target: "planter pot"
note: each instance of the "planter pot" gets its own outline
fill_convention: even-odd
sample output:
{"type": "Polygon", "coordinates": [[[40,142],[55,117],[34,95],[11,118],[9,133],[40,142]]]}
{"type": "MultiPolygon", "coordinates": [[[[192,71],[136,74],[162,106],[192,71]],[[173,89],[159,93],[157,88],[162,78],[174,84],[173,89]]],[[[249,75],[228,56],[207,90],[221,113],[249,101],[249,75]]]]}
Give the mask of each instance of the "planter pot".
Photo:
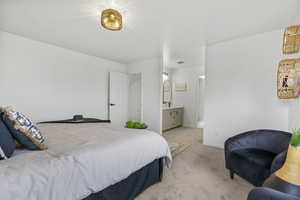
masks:
{"type": "Polygon", "coordinates": [[[290,145],[288,151],[287,157],[284,166],[272,175],[265,181],[264,186],[267,187],[280,191],[284,193],[290,194],[295,196],[300,197],[300,147],[295,147],[290,145]]]}
{"type": "Polygon", "coordinates": [[[138,128],[129,127],[125,126],[125,128],[134,129],[147,129],[149,127],[147,126],[146,126],[138,128]]]}

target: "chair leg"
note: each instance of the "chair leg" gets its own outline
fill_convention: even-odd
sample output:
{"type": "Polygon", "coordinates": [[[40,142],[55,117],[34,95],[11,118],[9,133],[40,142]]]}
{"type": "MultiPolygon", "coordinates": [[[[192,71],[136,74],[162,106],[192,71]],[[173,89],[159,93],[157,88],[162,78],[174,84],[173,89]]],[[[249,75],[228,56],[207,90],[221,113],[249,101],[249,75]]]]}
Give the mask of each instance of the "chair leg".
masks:
{"type": "Polygon", "coordinates": [[[230,177],[233,181],[234,177],[234,172],[232,171],[230,171],[230,177]]]}

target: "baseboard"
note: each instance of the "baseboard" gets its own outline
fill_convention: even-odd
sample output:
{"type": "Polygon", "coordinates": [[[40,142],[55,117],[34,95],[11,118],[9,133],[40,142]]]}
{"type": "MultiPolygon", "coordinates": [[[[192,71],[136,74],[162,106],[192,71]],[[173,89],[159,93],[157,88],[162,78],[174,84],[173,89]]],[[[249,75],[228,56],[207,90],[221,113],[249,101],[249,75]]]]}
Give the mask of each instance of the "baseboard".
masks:
{"type": "Polygon", "coordinates": [[[190,128],[199,128],[195,125],[187,124],[183,124],[183,127],[190,128]]]}

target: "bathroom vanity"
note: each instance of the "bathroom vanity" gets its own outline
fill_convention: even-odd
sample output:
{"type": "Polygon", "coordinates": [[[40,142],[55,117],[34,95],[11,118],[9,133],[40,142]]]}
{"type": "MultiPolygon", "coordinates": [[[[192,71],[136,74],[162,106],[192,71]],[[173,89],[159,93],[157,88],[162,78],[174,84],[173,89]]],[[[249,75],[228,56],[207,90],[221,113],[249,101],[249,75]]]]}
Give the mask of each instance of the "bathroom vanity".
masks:
{"type": "Polygon", "coordinates": [[[167,107],[163,108],[162,123],[162,130],[164,131],[178,127],[182,126],[183,124],[183,114],[184,110],[183,106],[175,106],[171,107],[167,107]]]}

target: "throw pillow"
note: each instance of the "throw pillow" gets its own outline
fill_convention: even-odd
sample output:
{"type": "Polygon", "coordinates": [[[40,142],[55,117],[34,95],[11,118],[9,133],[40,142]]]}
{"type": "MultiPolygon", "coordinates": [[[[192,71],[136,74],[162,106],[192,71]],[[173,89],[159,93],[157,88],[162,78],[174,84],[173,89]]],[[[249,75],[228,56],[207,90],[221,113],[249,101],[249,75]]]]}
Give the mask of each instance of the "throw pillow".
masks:
{"type": "Polygon", "coordinates": [[[43,150],[47,149],[47,148],[44,143],[45,140],[43,136],[36,126],[35,126],[31,120],[21,113],[8,108],[0,108],[0,112],[4,113],[3,114],[3,120],[5,124],[11,133],[14,138],[22,145],[26,148],[30,150],[43,150]]]}

